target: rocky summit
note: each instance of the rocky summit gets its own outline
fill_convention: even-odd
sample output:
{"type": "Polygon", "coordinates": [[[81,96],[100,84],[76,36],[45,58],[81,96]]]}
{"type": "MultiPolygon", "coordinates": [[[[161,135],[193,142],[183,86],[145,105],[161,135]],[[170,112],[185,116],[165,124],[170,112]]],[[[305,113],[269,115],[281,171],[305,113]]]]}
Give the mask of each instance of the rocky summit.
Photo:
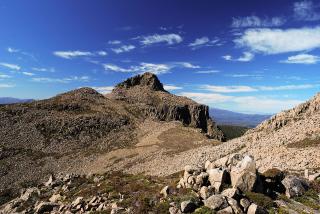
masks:
{"type": "Polygon", "coordinates": [[[209,114],[208,107],[185,97],[176,96],[166,91],[157,76],[151,73],[145,73],[128,79],[116,85],[110,94],[103,95],[90,88],[82,88],[61,94],[49,99],[17,104],[0,105],[0,190],[0,213],[168,213],[172,214],[185,213],[225,213],[229,214],[280,213],[320,213],[320,159],[319,94],[311,100],[292,109],[278,114],[249,130],[241,137],[225,142],[225,137],[209,114]]]}

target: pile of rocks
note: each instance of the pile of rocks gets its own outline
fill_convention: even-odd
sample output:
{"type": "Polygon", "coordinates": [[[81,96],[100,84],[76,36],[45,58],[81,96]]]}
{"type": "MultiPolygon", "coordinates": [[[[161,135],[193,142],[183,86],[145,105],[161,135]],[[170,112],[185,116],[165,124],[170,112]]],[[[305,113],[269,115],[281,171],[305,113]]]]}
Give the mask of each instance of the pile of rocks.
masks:
{"type": "MultiPolygon", "coordinates": [[[[289,198],[300,196],[308,189],[308,184],[305,179],[291,175],[287,176],[279,170],[273,169],[268,173],[264,174],[260,174],[257,170],[255,160],[250,156],[245,156],[238,154],[233,154],[213,162],[207,161],[204,167],[198,167],[186,166],[183,176],[178,183],[177,188],[188,188],[193,190],[199,200],[192,200],[184,201],[179,205],[173,203],[169,211],[172,214],[193,212],[199,207],[204,206],[215,211],[220,214],[224,213],[237,214],[246,213],[250,214],[259,213],[269,213],[265,209],[252,201],[246,194],[253,192],[264,194],[271,197],[283,193],[289,198]]],[[[169,192],[167,186],[161,192],[165,197],[169,192]]]]}
{"type": "Polygon", "coordinates": [[[28,188],[22,191],[20,197],[18,197],[0,207],[0,213],[35,213],[39,214],[44,213],[86,213],[106,211],[113,213],[117,213],[121,210],[128,211],[123,208],[117,206],[117,202],[119,202],[123,199],[123,195],[119,194],[119,199],[115,201],[114,196],[111,200],[108,195],[97,195],[90,198],[78,197],[72,200],[66,197],[67,193],[84,184],[84,180],[91,180],[95,183],[98,183],[103,178],[100,176],[86,175],[88,176],[73,174],[68,174],[64,176],[60,175],[56,177],[52,176],[51,175],[48,181],[36,187],[28,188]]]}

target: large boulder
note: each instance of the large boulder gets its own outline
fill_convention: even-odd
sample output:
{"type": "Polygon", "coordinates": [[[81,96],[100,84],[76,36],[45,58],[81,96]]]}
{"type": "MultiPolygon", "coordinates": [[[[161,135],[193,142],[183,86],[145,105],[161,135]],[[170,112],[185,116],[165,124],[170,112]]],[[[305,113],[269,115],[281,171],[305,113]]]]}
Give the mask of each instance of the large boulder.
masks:
{"type": "Polygon", "coordinates": [[[287,197],[290,198],[303,195],[307,190],[309,187],[308,183],[304,180],[303,179],[293,175],[288,175],[282,180],[282,184],[283,184],[286,190],[286,192],[285,192],[287,197]]]}
{"type": "Polygon", "coordinates": [[[227,207],[228,207],[228,203],[224,196],[223,196],[219,194],[215,195],[213,195],[208,198],[209,199],[204,200],[204,204],[205,206],[210,208],[214,210],[218,210],[223,209],[227,207]]]}
{"type": "Polygon", "coordinates": [[[252,191],[256,182],[257,176],[256,168],[256,164],[254,160],[251,156],[245,156],[236,166],[231,168],[231,173],[230,171],[231,179],[231,183],[234,188],[237,188],[243,192],[252,191]]]}
{"type": "Polygon", "coordinates": [[[209,176],[209,181],[212,187],[213,186],[217,192],[220,192],[222,190],[223,184],[229,183],[228,182],[229,175],[228,173],[225,169],[217,168],[213,169],[211,169],[207,171],[207,172],[209,176]]]}

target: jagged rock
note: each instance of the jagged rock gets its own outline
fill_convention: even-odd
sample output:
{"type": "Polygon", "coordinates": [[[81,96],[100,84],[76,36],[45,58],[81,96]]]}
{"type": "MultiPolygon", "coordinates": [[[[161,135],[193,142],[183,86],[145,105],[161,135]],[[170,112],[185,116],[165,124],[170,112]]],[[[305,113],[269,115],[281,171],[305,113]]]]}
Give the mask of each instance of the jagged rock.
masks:
{"type": "Polygon", "coordinates": [[[226,157],[223,157],[219,159],[217,159],[214,163],[215,166],[217,167],[226,168],[227,167],[228,157],[229,156],[224,156],[226,157]]]}
{"type": "Polygon", "coordinates": [[[237,195],[239,195],[239,193],[238,189],[234,188],[229,188],[224,190],[223,190],[221,194],[226,197],[231,198],[236,198],[237,195]]]}
{"type": "Polygon", "coordinates": [[[250,191],[252,191],[254,187],[257,177],[256,170],[256,166],[255,162],[252,157],[248,156],[245,156],[236,166],[231,168],[231,174],[230,172],[232,187],[237,188],[243,192],[250,191]]]}
{"type": "Polygon", "coordinates": [[[172,214],[180,214],[181,213],[180,209],[175,206],[169,208],[169,213],[172,214]]]}
{"type": "Polygon", "coordinates": [[[232,208],[233,212],[236,214],[243,214],[243,212],[239,205],[238,206],[238,202],[234,199],[232,198],[228,198],[228,197],[226,198],[228,203],[232,208]]]}
{"type": "Polygon", "coordinates": [[[282,182],[286,190],[286,196],[289,198],[300,196],[305,193],[309,186],[307,182],[304,180],[296,176],[292,175],[287,175],[282,182]]]}
{"type": "Polygon", "coordinates": [[[224,208],[228,207],[228,205],[227,201],[224,196],[217,194],[218,195],[213,195],[208,198],[207,199],[203,201],[205,206],[215,210],[225,209],[224,208]]]}
{"type": "Polygon", "coordinates": [[[35,207],[35,211],[37,214],[41,214],[47,212],[51,212],[54,208],[59,207],[59,204],[51,202],[41,202],[35,207]]]}
{"type": "Polygon", "coordinates": [[[241,199],[240,200],[240,204],[245,212],[247,211],[250,205],[250,201],[248,199],[244,198],[243,198],[241,199]]]}
{"type": "Polygon", "coordinates": [[[170,187],[169,186],[165,186],[160,192],[160,194],[164,196],[166,198],[168,195],[170,191],[170,187]]]}
{"type": "Polygon", "coordinates": [[[248,214],[267,214],[268,212],[262,208],[257,205],[253,203],[249,206],[247,213],[248,214]]]}
{"type": "Polygon", "coordinates": [[[223,184],[227,183],[228,176],[228,172],[224,169],[217,168],[215,169],[211,169],[207,171],[207,172],[209,176],[209,181],[213,187],[214,187],[216,191],[220,192],[222,189],[223,184]]]}
{"type": "Polygon", "coordinates": [[[211,196],[214,192],[214,190],[211,186],[207,187],[208,186],[202,186],[199,192],[201,198],[205,200],[206,199],[211,196]]]}
{"type": "Polygon", "coordinates": [[[233,210],[231,206],[229,206],[221,210],[217,211],[217,214],[233,214],[233,210]]]}
{"type": "Polygon", "coordinates": [[[216,168],[217,166],[213,163],[208,160],[205,162],[205,169],[208,170],[216,168]]]}
{"type": "Polygon", "coordinates": [[[65,196],[63,196],[59,193],[52,195],[49,199],[50,202],[57,202],[65,199],[65,196]]]}
{"type": "Polygon", "coordinates": [[[83,197],[78,197],[70,204],[74,207],[78,207],[76,206],[80,205],[84,202],[83,197]]]}
{"type": "Polygon", "coordinates": [[[197,205],[191,200],[187,200],[189,201],[185,201],[181,202],[180,208],[181,206],[181,212],[184,213],[189,213],[194,211],[197,207],[197,205]]]}
{"type": "Polygon", "coordinates": [[[320,178],[320,172],[313,174],[308,176],[308,180],[310,181],[314,181],[320,178]]]}
{"type": "Polygon", "coordinates": [[[20,196],[20,199],[24,201],[28,201],[32,199],[33,198],[39,197],[40,195],[40,190],[38,188],[34,187],[26,189],[24,193],[20,196]]]}

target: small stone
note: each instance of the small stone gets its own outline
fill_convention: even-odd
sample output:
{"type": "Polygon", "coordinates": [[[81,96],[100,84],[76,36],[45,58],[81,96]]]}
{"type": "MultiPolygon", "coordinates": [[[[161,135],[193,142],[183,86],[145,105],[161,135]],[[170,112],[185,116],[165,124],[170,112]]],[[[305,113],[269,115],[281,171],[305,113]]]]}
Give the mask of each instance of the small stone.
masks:
{"type": "Polygon", "coordinates": [[[217,214],[233,214],[233,210],[231,206],[229,206],[221,210],[217,211],[217,214]]]}
{"type": "Polygon", "coordinates": [[[82,204],[83,202],[83,197],[79,197],[75,199],[71,204],[73,207],[77,207],[77,206],[82,204]]]}
{"type": "Polygon", "coordinates": [[[290,175],[288,176],[287,176],[283,179],[282,183],[284,186],[286,190],[286,195],[289,199],[290,198],[303,195],[309,187],[306,181],[296,176],[290,175]]]}
{"type": "Polygon", "coordinates": [[[170,187],[169,186],[165,186],[160,192],[160,194],[164,196],[166,198],[168,195],[170,191],[170,187]]]}
{"type": "Polygon", "coordinates": [[[238,194],[239,196],[239,192],[238,189],[234,188],[227,188],[229,189],[225,189],[221,194],[226,197],[231,198],[235,198],[238,194]]]}
{"type": "Polygon", "coordinates": [[[250,201],[248,199],[244,198],[240,200],[240,205],[244,208],[242,209],[246,212],[248,208],[250,205],[250,201]]]}
{"type": "Polygon", "coordinates": [[[249,206],[247,213],[248,214],[267,214],[268,212],[262,208],[257,205],[253,203],[249,206]]]}

